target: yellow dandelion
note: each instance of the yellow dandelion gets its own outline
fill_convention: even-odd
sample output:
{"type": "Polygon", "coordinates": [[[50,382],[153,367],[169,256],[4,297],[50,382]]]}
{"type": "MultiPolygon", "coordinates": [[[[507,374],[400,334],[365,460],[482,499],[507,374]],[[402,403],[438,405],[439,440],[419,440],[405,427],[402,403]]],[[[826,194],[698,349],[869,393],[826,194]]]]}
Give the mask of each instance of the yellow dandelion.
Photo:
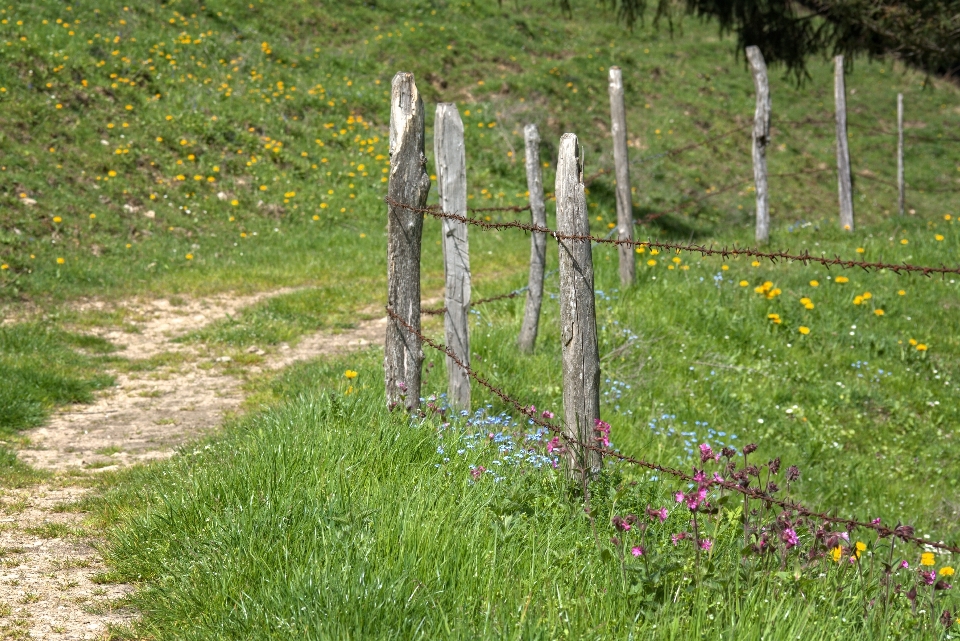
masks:
{"type": "Polygon", "coordinates": [[[812,287],[817,287],[819,286],[819,282],[816,280],[811,280],[808,284],[812,287]]]}
{"type": "Polygon", "coordinates": [[[905,296],[906,293],[905,290],[901,290],[903,289],[897,291],[898,295],[903,296],[905,296]]]}
{"type": "Polygon", "coordinates": [[[60,216],[56,216],[52,219],[54,223],[58,223],[62,222],[62,218],[60,216]]]}
{"type": "Polygon", "coordinates": [[[809,327],[803,326],[799,326],[798,331],[803,335],[808,335],[811,331],[809,327]]]}
{"type": "Polygon", "coordinates": [[[679,264],[683,261],[678,257],[674,257],[671,259],[674,264],[679,264]]]}
{"type": "Polygon", "coordinates": [[[830,553],[832,558],[835,562],[839,562],[842,556],[842,546],[838,546],[833,548],[830,553]]]}
{"type": "Polygon", "coordinates": [[[855,554],[857,558],[860,558],[862,552],[866,551],[867,547],[866,544],[858,540],[855,545],[855,554]]]}
{"type": "Polygon", "coordinates": [[[918,351],[927,351],[928,348],[926,344],[920,343],[916,345],[917,352],[918,351]]]}
{"type": "Polygon", "coordinates": [[[747,287],[749,284],[749,282],[745,280],[741,280],[738,284],[742,287],[747,287]]]}
{"type": "Polygon", "coordinates": [[[945,566],[939,570],[940,576],[953,576],[955,573],[955,569],[950,566],[945,566]]]}
{"type": "Polygon", "coordinates": [[[725,264],[721,266],[721,270],[725,271],[729,270],[729,266],[725,264]]]}
{"type": "Polygon", "coordinates": [[[883,316],[885,312],[884,311],[884,310],[879,308],[874,310],[874,314],[879,317],[879,316],[883,316]]]}
{"type": "Polygon", "coordinates": [[[750,264],[754,267],[758,267],[760,266],[760,262],[756,260],[755,260],[750,264]]]}
{"type": "Polygon", "coordinates": [[[861,247],[858,247],[856,250],[857,253],[861,254],[865,253],[865,248],[861,247]]]}
{"type": "Polygon", "coordinates": [[[639,254],[643,254],[645,252],[645,248],[641,246],[637,246],[635,251],[639,254]]]}
{"type": "Polygon", "coordinates": [[[849,278],[848,278],[844,276],[838,276],[835,280],[835,282],[840,283],[845,283],[849,282],[849,278]]]}
{"type": "Polygon", "coordinates": [[[186,260],[192,260],[193,258],[193,254],[189,253],[185,255],[186,260]]]}
{"type": "Polygon", "coordinates": [[[919,342],[915,339],[912,338],[908,341],[911,346],[916,346],[918,343],[919,342]]]}
{"type": "Polygon", "coordinates": [[[647,265],[652,267],[656,265],[656,260],[652,259],[651,259],[647,261],[647,265]]]}
{"type": "Polygon", "coordinates": [[[940,234],[936,234],[935,236],[935,240],[938,241],[942,241],[944,240],[944,236],[940,234]]]}
{"type": "Polygon", "coordinates": [[[357,377],[358,373],[358,372],[353,370],[347,369],[344,374],[344,376],[348,379],[353,379],[357,377]]]}
{"type": "Polygon", "coordinates": [[[920,564],[924,566],[933,566],[935,563],[935,557],[933,553],[929,552],[922,552],[921,557],[920,564]]]}
{"type": "Polygon", "coordinates": [[[59,264],[61,265],[65,263],[65,259],[61,257],[58,257],[56,260],[57,264],[59,264]]]}
{"type": "Polygon", "coordinates": [[[907,245],[909,241],[908,240],[908,239],[903,238],[905,239],[901,239],[900,244],[903,245],[907,245]]]}

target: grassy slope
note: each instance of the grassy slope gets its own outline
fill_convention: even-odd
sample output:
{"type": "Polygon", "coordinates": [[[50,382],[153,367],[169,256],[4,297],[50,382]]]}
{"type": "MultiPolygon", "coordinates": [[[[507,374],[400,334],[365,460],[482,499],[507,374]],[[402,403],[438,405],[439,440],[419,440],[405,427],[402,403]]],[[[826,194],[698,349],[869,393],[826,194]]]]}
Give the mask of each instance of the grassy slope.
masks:
{"type": "MultiPolygon", "coordinates": [[[[605,13],[581,6],[573,21],[560,20],[549,2],[501,13],[492,3],[441,5],[423,2],[364,4],[169,3],[128,7],[108,1],[61,6],[36,1],[2,13],[0,85],[3,183],[0,194],[0,291],[8,306],[27,299],[48,306],[86,294],[172,293],[314,284],[320,295],[291,294],[195,337],[240,346],[284,341],[317,327],[345,324],[382,296],[386,89],[396,69],[414,70],[427,102],[457,100],[466,122],[472,204],[523,202],[520,126],[531,118],[542,126],[545,158],[551,161],[560,132],[577,131],[586,147],[588,175],[610,165],[606,134],[605,67],[625,67],[638,215],[676,206],[750,175],[747,137],[732,136],[674,159],[648,157],[728,130],[749,120],[753,99],[749,76],[711,29],[688,21],[676,39],[644,30],[628,38],[605,13]]],[[[665,269],[666,257],[642,258],[640,285],[629,293],[616,292],[615,254],[597,249],[602,354],[638,336],[618,357],[605,360],[605,402],[619,447],[665,461],[686,463],[695,442],[761,442],[762,454],[802,466],[801,495],[818,504],[865,517],[904,518],[940,535],[956,535],[955,381],[958,377],[954,282],[856,273],[840,285],[825,270],[735,262],[721,274],[719,261],[682,257],[690,271],[665,269]],[[770,279],[783,295],[769,300],[752,289],[770,279]],[[931,346],[922,354],[908,345],[911,337],[931,346]],[[869,290],[867,305],[852,306],[852,297],[869,290]],[[808,312],[797,301],[805,295],[816,303],[808,312]]],[[[891,220],[895,193],[882,183],[857,180],[859,231],[851,238],[835,229],[835,183],[830,173],[773,179],[774,245],[810,250],[925,263],[954,262],[958,248],[952,195],[928,189],[957,187],[960,156],[938,136],[955,137],[957,91],[949,86],[921,87],[923,79],[882,62],[858,65],[848,79],[854,166],[890,178],[893,138],[869,133],[891,126],[896,91],[906,92],[913,141],[908,148],[908,180],[928,192],[909,195],[916,216],[891,220]]],[[[559,405],[556,309],[547,305],[538,354],[520,360],[512,349],[521,303],[506,302],[482,309],[472,335],[480,369],[524,400],[556,409],[559,405]]],[[[114,559],[119,567],[158,579],[162,565],[183,560],[182,549],[139,545],[171,535],[169,524],[210,508],[205,487],[187,485],[175,506],[134,516],[114,559]]],[[[650,235],[749,242],[750,192],[734,189],[659,220],[650,235]]],[[[522,284],[527,240],[516,233],[471,234],[478,295],[499,293],[522,284]]],[[[832,166],[832,126],[808,124],[776,129],[770,171],[784,173],[832,166]]],[[[223,601],[206,601],[220,588],[193,586],[187,573],[170,573],[165,592],[148,592],[141,603],[163,630],[209,606],[210,617],[231,617],[223,601]]],[[[270,450],[317,436],[321,414],[294,421],[288,407],[262,440],[234,434],[220,448],[238,447],[237,469],[221,481],[240,484],[270,450]]],[[[830,119],[830,68],[816,63],[809,83],[799,89],[773,76],[775,122],[830,119]]],[[[602,175],[590,187],[595,230],[604,231],[614,215],[611,185],[602,175]]],[[[219,599],[251,572],[282,572],[276,557],[257,571],[255,557],[236,559],[219,599]]],[[[440,291],[440,253],[425,251],[425,292],[440,291]]],[[[212,527],[193,551],[206,565],[224,537],[212,527]]],[[[376,356],[352,364],[373,385],[378,378],[376,356]]],[[[357,410],[356,425],[388,425],[374,409],[357,410]]],[[[732,609],[717,613],[732,625],[738,608],[761,615],[750,603],[728,599],[732,609]]],[[[279,383],[256,398],[285,399],[297,391],[279,383]]],[[[561,545],[586,553],[582,529],[561,545]]],[[[193,465],[187,461],[156,473],[167,479],[193,465]]],[[[237,516],[231,508],[217,515],[226,531],[237,516]]],[[[442,390],[442,362],[426,386],[442,390]]],[[[428,220],[424,242],[435,242],[439,226],[428,220]]],[[[494,564],[486,577],[520,576],[494,564]]],[[[585,593],[621,618],[621,606],[585,593]]],[[[504,611],[520,612],[526,595],[515,596],[504,611]]],[[[298,502],[304,490],[291,485],[284,500],[298,502]]],[[[699,621],[669,614],[683,628],[699,621]]],[[[463,616],[464,629],[476,632],[475,619],[463,616]]],[[[279,596],[263,607],[288,607],[279,596]]],[[[439,590],[456,574],[440,574],[439,590]]],[[[480,548],[496,540],[476,535],[480,548]]],[[[329,385],[329,371],[313,382],[329,385]]]]}

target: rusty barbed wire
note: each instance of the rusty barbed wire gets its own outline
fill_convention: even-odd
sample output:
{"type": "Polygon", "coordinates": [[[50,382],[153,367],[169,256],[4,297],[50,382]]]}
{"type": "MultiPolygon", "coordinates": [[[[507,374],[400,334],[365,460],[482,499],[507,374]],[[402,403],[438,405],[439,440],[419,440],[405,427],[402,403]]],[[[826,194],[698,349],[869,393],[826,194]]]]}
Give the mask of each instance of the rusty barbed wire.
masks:
{"type": "MultiPolygon", "coordinates": [[[[470,303],[471,308],[475,306],[506,299],[514,298],[524,293],[529,288],[526,286],[524,287],[507,293],[485,298],[479,299],[470,303]]],[[[421,315],[441,315],[446,313],[447,309],[446,307],[442,307],[438,308],[433,308],[421,309],[421,315]]]]}
{"type": "MultiPolygon", "coordinates": [[[[479,375],[463,362],[452,350],[422,334],[387,306],[387,314],[404,327],[422,343],[445,354],[470,377],[535,424],[548,430],[564,440],[569,445],[599,453],[602,457],[606,457],[671,476],[686,482],[697,483],[693,475],[674,468],[625,455],[617,451],[582,442],[568,435],[562,428],[543,419],[530,411],[527,406],[513,398],[479,375]]],[[[892,536],[904,541],[953,553],[960,553],[960,546],[950,545],[939,541],[935,542],[913,535],[914,528],[900,524],[894,527],[885,526],[875,522],[865,522],[843,517],[833,516],[826,512],[816,512],[794,501],[775,498],[758,488],[742,487],[736,483],[728,481],[718,481],[714,479],[707,482],[710,486],[717,486],[743,495],[747,498],[778,506],[785,510],[826,523],[844,525],[850,528],[862,528],[875,531],[882,537],[892,536]]]]}
{"type": "Polygon", "coordinates": [[[769,252],[735,246],[718,248],[711,246],[654,241],[626,240],[578,234],[567,234],[545,227],[515,221],[505,222],[485,221],[440,211],[436,209],[412,207],[386,197],[386,202],[414,211],[423,213],[439,218],[446,218],[491,230],[518,229],[531,232],[548,234],[559,240],[589,241],[599,244],[626,245],[640,247],[646,247],[669,251],[698,253],[702,256],[720,256],[724,259],[743,256],[769,260],[775,263],[781,261],[795,261],[805,264],[817,264],[827,267],[836,266],[844,269],[859,268],[869,271],[889,270],[897,274],[906,273],[921,273],[926,276],[933,274],[960,274],[960,267],[947,267],[943,265],[937,267],[898,263],[868,262],[842,259],[838,256],[833,258],[811,255],[807,250],[800,254],[791,254],[784,250],[769,252]]]}

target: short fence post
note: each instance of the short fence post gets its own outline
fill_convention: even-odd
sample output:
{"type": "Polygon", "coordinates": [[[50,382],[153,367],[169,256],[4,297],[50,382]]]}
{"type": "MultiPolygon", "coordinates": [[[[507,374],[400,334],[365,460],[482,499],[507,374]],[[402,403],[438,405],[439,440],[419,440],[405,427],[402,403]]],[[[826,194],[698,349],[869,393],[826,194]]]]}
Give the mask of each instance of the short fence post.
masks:
{"type": "Polygon", "coordinates": [[[838,183],[841,227],[845,230],[853,232],[854,228],[854,219],[851,170],[847,131],[844,68],[844,60],[842,55],[837,55],[835,59],[835,88],[837,154],[838,183]]]}
{"type": "MultiPolygon", "coordinates": [[[[425,206],[430,186],[429,175],[425,172],[426,158],[424,152],[424,108],[412,73],[398,72],[392,81],[389,149],[390,165],[388,196],[390,200],[410,207],[421,208],[425,206]]],[[[390,309],[416,330],[420,331],[420,266],[423,213],[388,203],[388,239],[387,243],[388,275],[387,303],[390,309]]],[[[387,404],[391,409],[401,404],[412,413],[419,405],[423,352],[418,338],[392,317],[386,327],[384,367],[387,404]]]]}
{"type": "MultiPolygon", "coordinates": [[[[634,223],[633,217],[627,139],[624,94],[621,69],[614,65],[609,71],[609,93],[611,112],[611,129],[613,144],[616,184],[617,232],[620,240],[632,240],[634,223]]],[[[623,288],[633,285],[635,278],[635,247],[628,244],[618,245],[620,282],[623,288]]]]}
{"type": "Polygon", "coordinates": [[[904,145],[903,122],[904,113],[903,102],[903,94],[898,92],[897,99],[897,114],[898,136],[897,167],[898,201],[899,211],[899,215],[903,217],[905,210],[905,187],[904,164],[904,145]]]}
{"type": "Polygon", "coordinates": [[[758,244],[768,243],[770,222],[767,176],[766,150],[770,134],[771,102],[766,65],[761,51],[755,46],[748,46],[746,50],[756,91],[756,105],[754,121],[752,150],[756,195],[756,220],[755,239],[758,244]]]}
{"type": "MultiPolygon", "coordinates": [[[[590,239],[558,239],[559,252],[560,314],[562,348],[563,404],[566,436],[580,444],[595,445],[599,417],[599,391],[600,373],[594,297],[594,274],[590,239]]],[[[568,133],[561,137],[555,187],[558,232],[562,235],[590,236],[589,221],[585,197],[579,144],[576,135],[568,133]]],[[[568,442],[568,473],[583,480],[599,472],[601,464],[600,453],[568,442]]]]}
{"type": "MultiPolygon", "coordinates": [[[[517,344],[521,350],[528,353],[533,351],[537,337],[544,282],[546,243],[546,237],[543,233],[531,232],[531,253],[527,294],[524,315],[517,344]]],[[[539,148],[540,138],[536,124],[527,124],[524,129],[525,145],[525,163],[532,225],[546,227],[546,219],[539,148]]]]}
{"type": "MultiPolygon", "coordinates": [[[[444,322],[447,345],[469,368],[470,356],[468,321],[470,308],[471,288],[467,223],[444,218],[442,222],[442,243],[445,279],[445,309],[444,322]]],[[[451,103],[441,103],[437,105],[434,129],[434,147],[440,211],[462,215],[467,214],[466,168],[463,124],[456,105],[451,103]]],[[[470,379],[466,371],[458,366],[448,354],[446,361],[448,376],[448,399],[452,407],[470,411],[470,379]]]]}

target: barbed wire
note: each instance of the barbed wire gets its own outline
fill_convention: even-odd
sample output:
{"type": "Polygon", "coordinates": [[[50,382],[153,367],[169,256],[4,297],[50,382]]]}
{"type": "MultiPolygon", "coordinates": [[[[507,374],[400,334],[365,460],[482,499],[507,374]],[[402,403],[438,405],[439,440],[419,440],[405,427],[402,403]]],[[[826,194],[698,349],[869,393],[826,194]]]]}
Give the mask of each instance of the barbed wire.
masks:
{"type": "MultiPolygon", "coordinates": [[[[480,305],[501,300],[514,298],[522,294],[529,289],[528,285],[507,293],[485,298],[479,299],[470,303],[471,308],[480,305]]],[[[446,313],[447,307],[441,307],[439,308],[433,308],[421,309],[421,315],[441,315],[446,313]]]]}
{"type": "MultiPolygon", "coordinates": [[[[463,362],[452,350],[422,334],[387,306],[387,314],[404,327],[422,343],[445,354],[472,379],[529,419],[533,423],[548,430],[563,439],[566,443],[575,447],[596,452],[606,457],[671,476],[683,481],[694,483],[700,482],[693,476],[677,469],[623,454],[615,450],[581,442],[570,436],[560,427],[545,420],[529,410],[529,406],[518,401],[479,375],[463,362]]],[[[849,528],[862,528],[875,531],[882,537],[894,536],[904,541],[953,553],[960,553],[960,547],[915,536],[913,527],[900,524],[892,528],[876,522],[865,522],[843,517],[833,516],[826,512],[816,512],[795,501],[776,498],[758,488],[742,487],[737,483],[712,479],[707,484],[742,494],[749,499],[758,500],[825,523],[845,525],[849,528]]]]}
{"type": "Polygon", "coordinates": [[[441,211],[437,209],[415,207],[404,204],[387,197],[385,201],[392,205],[440,218],[446,218],[490,230],[517,229],[525,231],[548,234],[559,240],[588,241],[599,244],[624,245],[679,252],[684,251],[698,253],[702,256],[719,256],[725,259],[743,256],[769,260],[775,263],[781,261],[796,261],[805,265],[818,264],[826,267],[837,266],[845,269],[856,268],[879,271],[888,270],[897,274],[918,272],[926,276],[933,274],[960,274],[960,267],[947,267],[943,265],[937,267],[916,265],[905,263],[889,263],[848,260],[838,257],[830,258],[812,255],[806,250],[801,254],[791,254],[784,250],[768,252],[735,246],[718,248],[712,246],[654,241],[627,240],[579,234],[568,234],[545,227],[515,221],[505,222],[486,221],[441,211]]]}

